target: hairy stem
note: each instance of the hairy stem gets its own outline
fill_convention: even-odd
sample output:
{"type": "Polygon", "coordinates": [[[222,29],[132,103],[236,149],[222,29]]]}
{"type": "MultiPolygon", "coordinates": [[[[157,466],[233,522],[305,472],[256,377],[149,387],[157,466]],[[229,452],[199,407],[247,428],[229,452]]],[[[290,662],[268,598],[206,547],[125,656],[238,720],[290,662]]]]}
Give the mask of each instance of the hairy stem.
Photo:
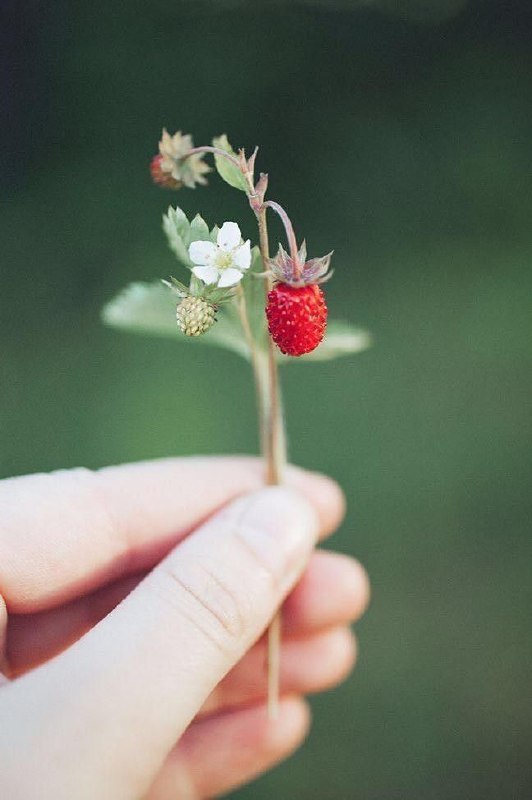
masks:
{"type": "Polygon", "coordinates": [[[226,151],[220,148],[215,147],[211,146],[198,146],[200,147],[195,147],[189,150],[183,157],[184,158],[197,153],[210,153],[224,157],[225,159],[229,161],[240,169],[240,163],[237,158],[226,151]]]}
{"type": "Polygon", "coordinates": [[[264,429],[263,420],[267,412],[269,401],[267,390],[267,380],[265,380],[265,371],[263,366],[264,358],[256,344],[250,324],[245,293],[240,283],[237,288],[235,300],[238,313],[246,341],[249,347],[251,363],[254,377],[256,399],[259,422],[259,431],[261,451],[264,455],[268,446],[267,437],[267,433],[264,429]]]}
{"type": "MultiPolygon", "coordinates": [[[[270,412],[265,422],[268,426],[268,436],[269,446],[267,462],[267,483],[271,485],[278,484],[282,482],[284,468],[287,460],[280,388],[275,346],[270,336],[268,336],[268,362],[269,384],[270,412]]],[[[264,265],[267,265],[269,258],[269,246],[266,215],[266,208],[263,206],[258,215],[260,249],[264,265]]],[[[265,302],[272,285],[271,277],[265,281],[265,302]]]]}
{"type": "Polygon", "coordinates": [[[264,206],[268,207],[275,211],[281,219],[285,230],[290,251],[290,255],[294,265],[294,275],[297,280],[301,277],[302,265],[299,263],[298,248],[294,230],[289,216],[281,205],[274,201],[269,200],[264,203],[264,206]]]}
{"type": "MultiPolygon", "coordinates": [[[[268,405],[262,418],[261,426],[267,447],[265,452],[266,470],[266,481],[270,486],[282,483],[284,469],[287,460],[286,445],[278,370],[274,343],[268,335],[268,352],[267,356],[268,374],[268,405]]],[[[271,719],[278,717],[279,699],[281,630],[281,613],[277,612],[268,630],[268,712],[271,719]]],[[[264,265],[267,265],[269,258],[269,245],[266,215],[266,209],[264,205],[257,213],[259,232],[260,249],[264,265]]],[[[272,285],[270,277],[265,282],[265,300],[272,285]]]]}
{"type": "MultiPolygon", "coordinates": [[[[239,285],[236,295],[236,303],[245,338],[248,344],[255,381],[260,429],[260,441],[266,469],[266,484],[276,485],[281,483],[287,459],[286,445],[278,371],[275,348],[271,337],[267,336],[267,350],[257,345],[249,321],[244,290],[239,285]]],[[[256,150],[248,164],[247,172],[243,170],[243,153],[241,161],[234,156],[219,148],[208,146],[191,148],[188,154],[209,153],[223,157],[242,171],[248,185],[248,199],[258,221],[261,256],[266,270],[269,262],[269,245],[266,216],[268,205],[280,216],[284,224],[297,278],[302,269],[299,264],[297,244],[291,221],[282,207],[273,201],[263,202],[264,188],[261,196],[254,187],[253,172],[256,150]]],[[[268,630],[268,712],[271,719],[278,717],[279,699],[279,678],[281,635],[281,617],[278,611],[268,630]]],[[[265,303],[272,286],[272,281],[269,276],[265,281],[265,303]]]]}

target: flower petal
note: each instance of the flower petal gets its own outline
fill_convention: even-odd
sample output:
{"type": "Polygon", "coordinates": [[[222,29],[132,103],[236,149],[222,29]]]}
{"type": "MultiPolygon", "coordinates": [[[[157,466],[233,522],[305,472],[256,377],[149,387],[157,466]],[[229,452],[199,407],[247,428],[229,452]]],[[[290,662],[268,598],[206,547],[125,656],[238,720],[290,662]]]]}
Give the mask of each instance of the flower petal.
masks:
{"type": "Polygon", "coordinates": [[[241,239],[241,233],[238,225],[233,222],[225,222],[222,226],[217,237],[217,243],[220,248],[225,251],[230,251],[239,246],[241,239]]]}
{"type": "Polygon", "coordinates": [[[229,287],[235,285],[242,279],[243,275],[238,269],[231,268],[227,268],[222,272],[218,285],[220,288],[229,287]]]}
{"type": "Polygon", "coordinates": [[[238,269],[243,270],[250,268],[251,261],[250,240],[247,240],[245,243],[235,249],[233,253],[233,263],[238,269]]]}
{"type": "Polygon", "coordinates": [[[217,282],[219,274],[218,270],[215,267],[206,265],[208,266],[197,266],[192,269],[193,274],[207,284],[212,284],[217,282]]]}
{"type": "Polygon", "coordinates": [[[189,249],[189,256],[193,263],[202,266],[210,264],[215,257],[217,249],[214,243],[206,241],[195,241],[190,244],[189,249]]]}

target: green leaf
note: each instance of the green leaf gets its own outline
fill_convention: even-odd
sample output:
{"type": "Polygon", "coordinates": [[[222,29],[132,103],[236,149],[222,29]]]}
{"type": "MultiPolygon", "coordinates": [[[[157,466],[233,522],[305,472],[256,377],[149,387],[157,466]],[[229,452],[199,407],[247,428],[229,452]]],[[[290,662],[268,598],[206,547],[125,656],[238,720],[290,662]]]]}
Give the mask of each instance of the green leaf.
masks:
{"type": "MultiPolygon", "coordinates": [[[[130,284],[103,308],[102,317],[105,324],[126,331],[171,338],[178,342],[216,346],[234,352],[249,361],[249,351],[235,306],[231,304],[221,307],[217,313],[217,321],[207,333],[200,337],[194,338],[184,336],[177,327],[175,316],[176,296],[160,282],[130,284]]],[[[332,321],[328,325],[326,337],[315,351],[299,358],[291,358],[278,353],[279,364],[314,362],[325,361],[361,352],[370,346],[371,340],[369,333],[346,322],[332,321]]],[[[253,304],[248,310],[251,326],[258,341],[264,345],[265,337],[263,281],[250,275],[246,283],[246,291],[252,292],[253,304]]],[[[255,255],[252,267],[259,270],[261,266],[255,255]]]]}
{"type": "Polygon", "coordinates": [[[191,268],[191,263],[188,253],[188,248],[190,233],[190,225],[183,211],[178,207],[175,208],[169,207],[167,214],[163,215],[163,229],[167,237],[168,243],[170,248],[174,253],[179,261],[187,267],[191,268]]]}
{"type": "Polygon", "coordinates": [[[186,342],[194,345],[203,344],[225,348],[245,358],[249,358],[249,351],[243,335],[237,315],[230,307],[219,310],[217,322],[207,333],[199,337],[185,337],[177,326],[175,314],[176,306],[176,298],[168,288],[158,283],[134,283],[129,285],[103,308],[102,319],[106,325],[126,331],[171,338],[178,342],[186,342]]]}
{"type": "Polygon", "coordinates": [[[190,243],[194,241],[210,241],[215,243],[219,229],[216,225],[211,232],[204,219],[198,213],[190,223],[180,207],[169,207],[167,213],[163,215],[163,229],[166,235],[169,246],[181,263],[190,270],[193,265],[189,257],[188,250],[190,243]]]}
{"type": "Polygon", "coordinates": [[[104,306],[102,313],[102,319],[105,324],[116,328],[161,336],[175,336],[178,332],[175,317],[176,297],[165,287],[158,282],[153,284],[135,283],[129,285],[104,306]]]}
{"type": "MultiPolygon", "coordinates": [[[[246,181],[242,172],[238,167],[227,159],[220,155],[215,154],[214,158],[217,171],[221,178],[234,188],[242,191],[247,192],[248,188],[246,181]]],[[[226,134],[213,138],[213,146],[225,151],[236,158],[238,157],[228,141],[226,134]]]]}
{"type": "Polygon", "coordinates": [[[190,228],[190,224],[186,215],[181,208],[177,206],[174,208],[170,206],[167,213],[174,226],[175,230],[180,237],[187,243],[187,239],[190,228]]]}
{"type": "Polygon", "coordinates": [[[330,360],[359,353],[371,347],[371,336],[368,331],[358,328],[347,322],[333,320],[328,323],[326,335],[322,343],[313,351],[301,357],[280,356],[280,363],[312,363],[330,360]]]}
{"type": "Polygon", "coordinates": [[[188,243],[196,241],[211,241],[211,237],[208,226],[202,217],[197,213],[190,225],[190,231],[189,235],[190,239],[188,243]]]}

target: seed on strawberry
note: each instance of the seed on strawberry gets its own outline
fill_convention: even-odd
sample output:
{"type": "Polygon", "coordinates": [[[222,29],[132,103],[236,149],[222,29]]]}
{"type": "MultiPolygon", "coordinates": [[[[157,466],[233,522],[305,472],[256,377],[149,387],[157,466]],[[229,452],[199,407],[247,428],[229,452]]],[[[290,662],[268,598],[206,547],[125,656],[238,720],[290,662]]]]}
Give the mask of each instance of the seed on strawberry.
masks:
{"type": "Polygon", "coordinates": [[[280,282],[276,284],[269,293],[266,311],[269,331],[275,343],[284,354],[292,356],[300,356],[310,352],[318,346],[324,337],[327,319],[327,308],[323,292],[317,284],[312,284],[301,286],[295,286],[280,282]]]}
{"type": "Polygon", "coordinates": [[[204,334],[215,323],[215,307],[200,297],[187,296],[178,305],[176,311],[176,317],[179,328],[185,335],[194,337],[204,334]]]}

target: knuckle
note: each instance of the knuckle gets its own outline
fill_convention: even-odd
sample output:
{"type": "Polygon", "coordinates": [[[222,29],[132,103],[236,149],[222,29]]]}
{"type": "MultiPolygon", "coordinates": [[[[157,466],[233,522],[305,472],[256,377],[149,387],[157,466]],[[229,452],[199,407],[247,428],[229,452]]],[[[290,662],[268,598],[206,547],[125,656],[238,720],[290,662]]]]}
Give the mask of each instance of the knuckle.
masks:
{"type": "Polygon", "coordinates": [[[242,592],[232,586],[224,579],[217,566],[204,559],[186,563],[186,567],[169,562],[162,566],[160,590],[166,599],[198,630],[219,648],[225,650],[236,640],[240,640],[247,632],[250,606],[242,592]]]}

